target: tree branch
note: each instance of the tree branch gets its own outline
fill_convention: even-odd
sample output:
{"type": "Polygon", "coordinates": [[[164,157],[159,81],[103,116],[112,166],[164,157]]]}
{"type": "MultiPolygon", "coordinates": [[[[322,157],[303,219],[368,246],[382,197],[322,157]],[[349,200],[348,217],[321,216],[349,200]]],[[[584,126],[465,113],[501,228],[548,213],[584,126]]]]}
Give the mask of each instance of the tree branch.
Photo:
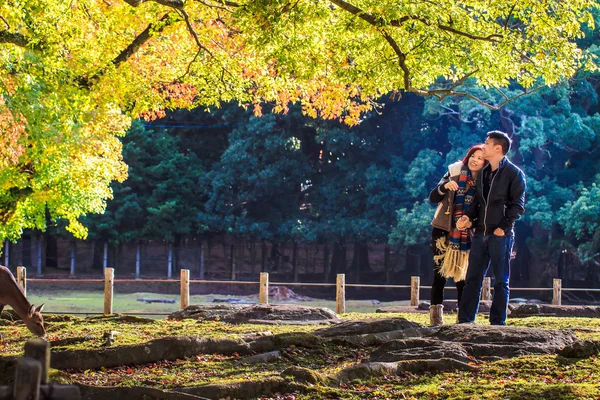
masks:
{"type": "Polygon", "coordinates": [[[0,16],[0,20],[1,18],[2,20],[5,24],[7,29],[10,30],[10,25],[7,21],[3,16],[0,16]]]}
{"type": "Polygon", "coordinates": [[[226,6],[214,4],[210,4],[205,1],[201,0],[196,0],[207,7],[212,8],[220,9],[228,12],[232,12],[232,10],[231,10],[226,6]]]}
{"type": "Polygon", "coordinates": [[[144,3],[149,2],[155,2],[162,5],[177,9],[183,9],[184,5],[184,4],[183,0],[124,0],[125,2],[134,7],[136,7],[144,3]]]}
{"type": "Polygon", "coordinates": [[[517,3],[515,2],[511,8],[505,22],[504,27],[505,30],[508,29],[508,24],[511,17],[515,8],[517,3]]]}
{"type": "Polygon", "coordinates": [[[498,43],[504,36],[500,34],[491,34],[487,36],[480,36],[458,30],[447,25],[443,25],[441,22],[435,23],[432,22],[426,18],[417,15],[405,16],[404,17],[386,22],[384,18],[372,15],[363,11],[357,7],[343,0],[329,0],[342,9],[355,15],[372,25],[380,27],[385,26],[390,26],[399,27],[405,22],[411,20],[418,21],[428,26],[435,26],[444,31],[469,38],[469,39],[493,42],[498,43]]]}
{"type": "MultiPolygon", "coordinates": [[[[157,32],[161,32],[170,24],[169,19],[170,15],[168,12],[160,19],[158,23],[153,23],[148,25],[145,30],[140,33],[125,49],[118,54],[116,58],[111,61],[111,64],[116,67],[125,62],[135,54],[143,44],[152,38],[152,33],[157,32]]],[[[92,84],[104,74],[105,70],[104,68],[91,77],[79,77],[78,81],[81,86],[89,88],[92,84]]]]}
{"type": "Polygon", "coordinates": [[[178,10],[178,12],[184,17],[186,24],[198,47],[203,50],[209,54],[214,58],[214,57],[213,53],[204,46],[200,41],[198,36],[191,23],[188,13],[184,10],[178,10]]]}
{"type": "Polygon", "coordinates": [[[23,35],[19,33],[12,33],[6,30],[2,30],[0,33],[0,43],[10,43],[20,47],[26,48],[30,48],[35,50],[39,50],[42,48],[38,45],[31,46],[30,41],[23,35]]]}

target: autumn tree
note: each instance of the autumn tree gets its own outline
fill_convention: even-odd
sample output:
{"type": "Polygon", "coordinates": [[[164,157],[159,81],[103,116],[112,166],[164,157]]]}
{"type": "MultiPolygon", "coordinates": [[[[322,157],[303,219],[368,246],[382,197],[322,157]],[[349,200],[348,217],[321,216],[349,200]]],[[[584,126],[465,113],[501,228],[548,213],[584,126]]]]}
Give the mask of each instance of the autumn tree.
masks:
{"type": "Polygon", "coordinates": [[[411,92],[441,100],[450,96],[462,96],[493,109],[526,92],[536,90],[536,84],[554,84],[590,63],[573,41],[581,35],[581,24],[594,24],[588,10],[596,4],[593,0],[496,2],[466,1],[411,2],[360,0],[348,1],[226,0],[86,0],[67,2],[50,0],[6,1],[0,5],[0,120],[2,149],[0,171],[0,237],[18,237],[23,228],[45,228],[47,211],[52,219],[65,218],[70,222],[66,228],[81,238],[87,234],[79,219],[84,214],[102,212],[111,194],[110,181],[126,179],[126,170],[118,137],[128,129],[132,119],[161,117],[165,109],[219,106],[221,101],[237,100],[252,107],[259,116],[264,102],[273,102],[275,111],[287,111],[291,103],[299,103],[307,115],[328,119],[341,119],[351,125],[359,122],[363,112],[373,108],[382,94],[411,92]],[[461,88],[469,77],[498,94],[496,102],[461,88]],[[514,80],[525,90],[509,94],[501,89],[514,80]]]}

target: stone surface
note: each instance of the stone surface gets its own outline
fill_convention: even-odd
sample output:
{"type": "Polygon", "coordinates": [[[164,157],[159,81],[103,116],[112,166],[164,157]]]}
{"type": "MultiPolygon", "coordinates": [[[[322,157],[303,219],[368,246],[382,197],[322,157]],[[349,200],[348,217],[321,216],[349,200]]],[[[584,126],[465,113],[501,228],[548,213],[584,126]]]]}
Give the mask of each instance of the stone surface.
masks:
{"type": "Polygon", "coordinates": [[[195,319],[200,321],[209,320],[221,319],[225,316],[251,306],[247,305],[230,305],[220,304],[218,305],[193,305],[189,306],[183,310],[180,310],[170,314],[167,319],[181,320],[186,319],[195,319]]]}
{"type": "Polygon", "coordinates": [[[600,354],[600,341],[588,340],[580,341],[571,344],[562,349],[559,353],[560,356],[568,358],[587,358],[596,355],[600,354]]]}
{"type": "Polygon", "coordinates": [[[254,355],[240,361],[247,364],[254,364],[267,363],[281,359],[281,354],[278,350],[254,355]]]}
{"type": "Polygon", "coordinates": [[[325,324],[338,323],[339,321],[337,314],[326,308],[309,307],[291,304],[278,304],[276,305],[257,305],[243,308],[233,313],[226,315],[221,318],[224,322],[235,324],[247,323],[280,324],[310,324],[321,323],[325,324]]]}
{"type": "Polygon", "coordinates": [[[454,325],[447,325],[442,327],[430,336],[432,338],[447,341],[460,342],[466,345],[477,344],[488,346],[492,345],[505,346],[513,345],[524,348],[529,347],[545,348],[550,352],[557,352],[564,347],[577,341],[577,337],[571,332],[560,330],[548,330],[522,327],[502,326],[485,326],[469,324],[456,324],[454,325]]]}
{"type": "Polygon", "coordinates": [[[299,383],[316,384],[325,384],[328,380],[327,376],[325,376],[316,371],[309,369],[296,366],[291,366],[283,371],[280,375],[284,378],[289,377],[293,377],[295,381],[299,383]]]}
{"type": "Polygon", "coordinates": [[[344,321],[334,326],[317,330],[313,334],[323,337],[335,337],[378,333],[402,330],[407,330],[411,329],[420,331],[424,327],[418,323],[409,321],[404,318],[388,318],[384,319],[376,319],[353,321],[344,321]]]}
{"type": "Polygon", "coordinates": [[[561,306],[545,304],[520,304],[513,307],[509,316],[512,318],[516,317],[541,316],[545,315],[549,316],[564,317],[579,317],[596,318],[600,317],[600,306],[561,306]]]}
{"type": "Polygon", "coordinates": [[[469,355],[463,346],[459,343],[421,338],[412,338],[404,340],[395,340],[385,343],[370,355],[369,362],[393,362],[420,359],[433,359],[450,358],[467,363],[470,361],[469,355]]]}

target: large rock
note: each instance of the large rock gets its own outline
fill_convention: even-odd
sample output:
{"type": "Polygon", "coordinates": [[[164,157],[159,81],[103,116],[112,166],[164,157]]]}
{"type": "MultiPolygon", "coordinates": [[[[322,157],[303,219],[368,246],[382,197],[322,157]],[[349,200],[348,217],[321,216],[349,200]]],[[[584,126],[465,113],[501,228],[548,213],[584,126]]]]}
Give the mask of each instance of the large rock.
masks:
{"type": "Polygon", "coordinates": [[[313,333],[330,341],[344,345],[350,345],[359,347],[380,345],[391,340],[408,338],[413,337],[419,337],[430,334],[438,328],[429,328],[402,318],[394,318],[390,319],[379,319],[355,321],[345,321],[333,327],[318,330],[313,333]]]}
{"type": "Polygon", "coordinates": [[[283,325],[288,324],[292,325],[317,324],[330,324],[339,322],[338,316],[332,311],[326,308],[322,308],[310,307],[290,304],[280,305],[223,305],[198,305],[190,306],[183,310],[175,312],[169,315],[169,318],[179,320],[191,318],[201,321],[208,320],[221,320],[228,323],[237,324],[245,323],[283,325]]]}
{"type": "Polygon", "coordinates": [[[568,358],[587,358],[596,355],[600,354],[600,341],[588,340],[584,340],[573,343],[567,346],[559,352],[560,356],[568,358]]]}
{"type": "Polygon", "coordinates": [[[335,337],[368,334],[404,330],[413,330],[421,332],[424,327],[418,323],[409,321],[404,318],[387,318],[385,319],[376,319],[352,321],[348,321],[342,322],[334,326],[317,330],[313,333],[318,336],[325,337],[335,337]]]}
{"type": "Polygon", "coordinates": [[[221,304],[217,305],[191,305],[182,310],[171,313],[168,317],[168,319],[180,320],[189,319],[195,319],[200,321],[209,320],[221,319],[227,315],[234,313],[242,309],[251,306],[247,305],[230,305],[221,304]]]}
{"type": "Polygon", "coordinates": [[[326,308],[319,308],[288,304],[283,305],[279,304],[277,305],[257,305],[243,308],[227,315],[223,316],[222,321],[235,324],[247,323],[258,324],[331,324],[340,322],[336,313],[326,308]]]}
{"type": "Polygon", "coordinates": [[[429,337],[444,341],[459,342],[468,349],[472,350],[474,356],[489,356],[510,357],[525,354],[541,354],[556,353],[566,346],[577,341],[577,337],[571,332],[560,330],[548,330],[532,328],[505,326],[485,326],[469,324],[445,325],[429,337]]]}
{"type": "Polygon", "coordinates": [[[563,306],[544,304],[522,304],[513,307],[509,317],[514,318],[534,316],[545,316],[568,317],[579,317],[596,318],[600,317],[600,306],[563,306]]]}
{"type": "Polygon", "coordinates": [[[395,340],[385,343],[370,355],[369,362],[392,362],[421,359],[428,360],[433,359],[450,358],[467,363],[470,361],[469,355],[461,344],[457,343],[423,338],[413,338],[404,340],[395,340]]]}

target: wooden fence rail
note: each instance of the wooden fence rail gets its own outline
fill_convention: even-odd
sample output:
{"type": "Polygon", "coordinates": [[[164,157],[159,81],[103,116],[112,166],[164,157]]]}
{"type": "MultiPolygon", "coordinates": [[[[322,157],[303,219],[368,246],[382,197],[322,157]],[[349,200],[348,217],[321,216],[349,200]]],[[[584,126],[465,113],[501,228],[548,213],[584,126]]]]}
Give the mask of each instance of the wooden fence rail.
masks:
{"type": "MultiPolygon", "coordinates": [[[[189,295],[189,284],[212,284],[258,285],[259,291],[259,304],[269,304],[269,286],[296,286],[335,287],[336,303],[336,313],[341,314],[346,313],[346,288],[351,287],[393,289],[410,289],[410,306],[418,306],[420,299],[419,294],[422,289],[431,289],[431,286],[420,285],[420,278],[416,276],[411,277],[411,285],[347,284],[344,274],[337,274],[336,283],[309,283],[287,282],[270,282],[268,273],[261,271],[259,281],[195,280],[190,279],[190,271],[186,269],[181,270],[179,280],[167,279],[143,279],[114,279],[114,269],[106,267],[104,271],[104,279],[30,279],[31,282],[87,282],[104,283],[104,314],[113,314],[113,287],[115,283],[136,282],[155,282],[178,283],[180,287],[180,308],[184,309],[190,305],[189,295]]],[[[561,279],[554,279],[552,288],[511,288],[511,290],[524,291],[553,291],[552,305],[561,305],[562,291],[577,291],[600,292],[600,289],[572,288],[563,288],[561,279]]],[[[491,278],[485,277],[481,294],[481,300],[491,300],[491,278]]],[[[22,267],[17,267],[17,281],[26,292],[27,285],[26,269],[22,267]]],[[[455,287],[448,287],[447,290],[455,290],[455,287]]]]}

